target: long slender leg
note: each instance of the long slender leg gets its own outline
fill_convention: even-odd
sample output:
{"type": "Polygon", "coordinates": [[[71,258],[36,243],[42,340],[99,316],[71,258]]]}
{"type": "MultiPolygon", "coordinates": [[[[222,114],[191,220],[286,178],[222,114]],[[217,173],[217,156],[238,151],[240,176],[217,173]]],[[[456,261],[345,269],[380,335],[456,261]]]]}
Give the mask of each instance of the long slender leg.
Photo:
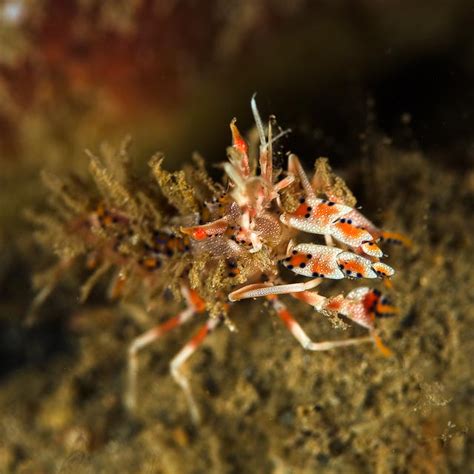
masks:
{"type": "Polygon", "coordinates": [[[139,336],[133,340],[129,347],[128,354],[128,384],[125,402],[128,409],[133,412],[136,408],[137,375],[138,371],[138,352],[145,347],[159,339],[162,335],[184,323],[190,319],[196,312],[193,307],[188,307],[177,315],[169,319],[163,323],[152,328],[139,336]]]}
{"type": "Polygon", "coordinates": [[[242,299],[255,298],[272,295],[283,294],[287,294],[301,292],[314,288],[322,282],[322,278],[316,278],[303,283],[299,283],[280,285],[274,285],[270,283],[260,283],[247,285],[239,289],[234,291],[228,295],[230,301],[234,302],[242,299]]]}
{"type": "Polygon", "coordinates": [[[216,318],[209,318],[205,325],[202,326],[195,335],[178,353],[172,360],[170,364],[170,372],[174,379],[181,387],[185,395],[186,399],[193,421],[198,424],[200,420],[199,410],[192,394],[189,382],[187,378],[180,370],[181,367],[186,361],[195,351],[199,345],[203,342],[207,335],[214,330],[221,320],[216,318]]]}
{"type": "Polygon", "coordinates": [[[330,341],[316,342],[312,341],[299,324],[294,318],[284,304],[275,297],[271,297],[270,300],[277,314],[284,323],[293,336],[295,337],[305,350],[316,351],[323,351],[330,350],[335,348],[369,342],[373,342],[373,337],[368,337],[353,338],[349,339],[336,341],[330,341]]]}
{"type": "Polygon", "coordinates": [[[297,156],[291,153],[288,159],[288,172],[298,176],[300,180],[301,185],[306,193],[306,197],[310,200],[314,200],[316,197],[314,191],[306,174],[297,156]]]}
{"type": "Polygon", "coordinates": [[[147,331],[133,340],[129,347],[128,354],[128,384],[125,402],[129,410],[134,411],[136,407],[136,393],[138,366],[138,361],[137,356],[139,351],[153,342],[159,339],[162,335],[186,322],[196,313],[201,313],[205,311],[205,303],[195,291],[184,286],[180,289],[187,303],[187,307],[177,315],[158,325],[147,331]]]}

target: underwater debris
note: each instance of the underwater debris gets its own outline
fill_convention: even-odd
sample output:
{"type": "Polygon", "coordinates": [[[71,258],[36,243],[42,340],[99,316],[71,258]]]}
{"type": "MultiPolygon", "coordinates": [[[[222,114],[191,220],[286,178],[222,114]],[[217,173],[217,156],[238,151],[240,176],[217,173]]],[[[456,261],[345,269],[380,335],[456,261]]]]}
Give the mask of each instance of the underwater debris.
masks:
{"type": "Polygon", "coordinates": [[[126,146],[121,147],[115,160],[109,156],[102,159],[91,154],[89,170],[95,184],[95,190],[78,181],[66,181],[44,174],[43,180],[52,193],[51,203],[56,212],[30,216],[40,228],[37,233],[38,241],[58,254],[59,262],[40,279],[40,289],[31,309],[35,311],[43,303],[59,281],[61,275],[77,262],[87,267],[92,273],[80,290],[80,300],[84,301],[97,281],[110,274],[109,296],[112,300],[139,301],[149,312],[158,306],[166,289],[185,303],[185,309],[165,322],[152,328],[132,341],[129,347],[128,390],[125,403],[132,411],[136,405],[137,355],[142,349],[160,338],[167,332],[201,314],[209,314],[206,322],[172,360],[170,366],[172,376],[183,389],[193,420],[198,423],[200,416],[187,379],[180,369],[208,335],[223,323],[233,330],[235,326],[228,314],[232,303],[244,299],[265,297],[291,333],[305,350],[320,351],[372,341],[385,356],[391,353],[381,340],[376,329],[375,319],[396,314],[397,310],[377,288],[360,287],[344,295],[327,297],[314,290],[327,279],[389,279],[395,271],[380,260],[384,255],[378,244],[384,240],[409,244],[408,238],[381,230],[354,208],[355,198],[341,178],[333,174],[325,158],[317,159],[313,179],[309,179],[296,155],[288,153],[288,168],[283,178],[280,170],[273,170],[273,143],[287,132],[279,130],[274,136],[274,117],[264,128],[253,96],[251,105],[259,136],[258,164],[251,159],[248,145],[238,130],[235,118],[231,123],[232,142],[224,168],[227,180],[222,184],[213,181],[206,172],[201,158],[195,157],[196,165],[174,173],[162,170],[162,155],[154,155],[149,164],[157,184],[145,185],[128,178],[126,146]],[[278,296],[289,295],[310,305],[318,312],[334,317],[341,315],[369,330],[368,336],[342,340],[315,342],[310,339],[278,296]],[[310,279],[290,284],[285,281],[285,269],[310,279]],[[323,241],[316,243],[305,234],[321,235],[323,241]]]}

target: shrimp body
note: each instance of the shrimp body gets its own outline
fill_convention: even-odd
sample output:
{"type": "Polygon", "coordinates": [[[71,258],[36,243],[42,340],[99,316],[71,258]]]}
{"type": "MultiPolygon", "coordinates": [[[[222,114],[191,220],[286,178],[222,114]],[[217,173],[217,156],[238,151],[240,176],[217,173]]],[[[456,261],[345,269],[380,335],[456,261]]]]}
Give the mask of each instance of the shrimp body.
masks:
{"type": "Polygon", "coordinates": [[[332,173],[319,162],[313,177],[309,178],[295,154],[289,154],[286,171],[274,170],[273,144],[287,132],[275,128],[274,118],[264,127],[253,96],[251,106],[259,137],[257,158],[253,159],[252,149],[238,130],[235,118],[230,124],[232,143],[228,150],[228,160],[223,166],[225,177],[223,183],[214,182],[207,174],[202,163],[198,161],[194,169],[170,173],[162,169],[162,156],[156,156],[149,163],[159,189],[131,184],[121,161],[91,159],[90,171],[100,194],[99,198],[86,199],[49,177],[49,186],[61,199],[61,212],[57,219],[38,219],[45,228],[56,234],[50,243],[59,248],[60,262],[49,283],[38,295],[33,305],[35,310],[43,302],[64,270],[84,256],[92,274],[81,289],[81,299],[85,300],[91,289],[104,275],[113,273],[108,296],[120,300],[135,299],[145,303],[149,311],[159,307],[163,293],[170,289],[184,304],[181,312],[135,338],[129,346],[129,387],[125,401],[130,409],[135,409],[139,351],[179,325],[206,314],[207,318],[195,335],[171,361],[170,372],[183,391],[194,421],[199,421],[199,411],[181,367],[208,335],[223,323],[232,330],[235,326],[228,314],[232,303],[244,299],[266,298],[277,315],[305,350],[317,351],[369,342],[373,342],[386,356],[390,353],[377,334],[376,319],[397,313],[397,309],[376,289],[365,286],[353,290],[346,295],[324,296],[320,290],[326,280],[378,280],[391,278],[396,271],[381,260],[384,255],[379,245],[387,241],[409,244],[409,240],[401,235],[380,230],[327,182],[332,173]],[[290,313],[281,298],[285,294],[312,306],[316,312],[340,314],[368,330],[368,336],[338,341],[313,342],[290,313]],[[288,270],[303,279],[298,282],[286,282],[288,270]]]}

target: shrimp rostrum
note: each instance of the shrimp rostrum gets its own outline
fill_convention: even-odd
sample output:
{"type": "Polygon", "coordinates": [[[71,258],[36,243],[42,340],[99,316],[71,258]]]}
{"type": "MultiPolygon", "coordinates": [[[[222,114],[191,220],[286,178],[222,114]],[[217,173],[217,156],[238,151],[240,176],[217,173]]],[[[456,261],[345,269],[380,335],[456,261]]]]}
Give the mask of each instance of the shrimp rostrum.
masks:
{"type": "Polygon", "coordinates": [[[314,175],[309,179],[296,154],[288,153],[286,170],[274,169],[274,145],[286,132],[276,126],[274,116],[264,127],[253,96],[251,104],[259,141],[255,151],[241,135],[233,118],[230,124],[232,144],[227,150],[228,160],[223,166],[225,177],[221,184],[207,176],[202,160],[197,157],[195,166],[173,173],[162,170],[162,156],[155,156],[149,163],[158,185],[153,189],[135,187],[127,176],[124,161],[103,160],[92,156],[90,169],[100,197],[85,199],[50,177],[46,181],[55,194],[61,197],[61,216],[56,219],[35,217],[39,224],[55,235],[54,245],[60,260],[33,305],[43,303],[61,272],[83,255],[92,275],[81,289],[81,298],[85,299],[91,288],[102,276],[113,273],[108,296],[126,302],[139,298],[150,314],[159,306],[163,293],[168,290],[184,303],[184,308],[179,313],[135,338],[129,346],[127,405],[132,411],[136,406],[138,353],[169,331],[205,313],[208,318],[192,338],[171,361],[169,372],[184,392],[193,420],[199,421],[199,411],[182,366],[209,334],[222,324],[233,330],[235,326],[230,317],[232,305],[240,300],[264,298],[303,348],[310,351],[324,351],[340,347],[372,342],[385,355],[392,353],[380,339],[376,326],[376,319],[396,314],[397,310],[377,288],[361,286],[344,295],[324,296],[321,290],[326,280],[390,280],[395,270],[382,261],[384,254],[380,246],[386,242],[411,243],[402,235],[380,229],[355,208],[355,199],[342,180],[333,174],[325,159],[317,160],[314,175]],[[312,341],[281,300],[285,294],[313,307],[317,313],[340,315],[368,330],[364,337],[325,341],[312,341]],[[284,280],[288,270],[296,275],[290,282],[284,280]],[[63,250],[59,244],[58,233],[64,237],[63,250]]]}

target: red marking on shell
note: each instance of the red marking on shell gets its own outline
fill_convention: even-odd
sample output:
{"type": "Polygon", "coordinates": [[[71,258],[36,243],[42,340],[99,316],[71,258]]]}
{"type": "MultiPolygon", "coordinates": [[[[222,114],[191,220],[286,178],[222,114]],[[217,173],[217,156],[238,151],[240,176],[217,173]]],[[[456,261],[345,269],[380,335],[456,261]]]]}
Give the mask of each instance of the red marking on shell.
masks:
{"type": "Polygon", "coordinates": [[[203,240],[208,237],[208,236],[205,230],[201,228],[196,228],[192,233],[192,237],[196,240],[201,241],[199,240],[203,240]]]}
{"type": "Polygon", "coordinates": [[[345,272],[348,273],[348,276],[363,278],[376,278],[376,273],[372,270],[371,265],[371,261],[363,257],[348,251],[340,253],[337,257],[338,264],[342,266],[345,272]]]}
{"type": "Polygon", "coordinates": [[[339,270],[336,257],[343,251],[339,248],[313,244],[299,244],[292,249],[298,254],[291,257],[292,260],[299,255],[302,260],[298,260],[296,264],[293,264],[291,259],[289,263],[295,266],[292,270],[295,273],[309,277],[313,277],[321,275],[325,278],[336,279],[340,279],[344,278],[343,273],[339,270]],[[304,268],[300,268],[298,265],[303,262],[307,264],[304,268]],[[311,254],[311,258],[307,257],[311,254]]]}
{"type": "Polygon", "coordinates": [[[244,139],[242,137],[236,125],[235,126],[235,121],[232,121],[230,125],[231,130],[232,134],[233,143],[233,147],[241,153],[245,155],[247,155],[248,151],[248,145],[244,139]]]}
{"type": "Polygon", "coordinates": [[[298,266],[303,263],[306,264],[308,261],[308,259],[306,255],[304,254],[298,254],[293,256],[292,256],[289,263],[294,266],[298,266]]]}
{"type": "Polygon", "coordinates": [[[308,204],[304,203],[303,203],[298,206],[298,208],[292,213],[288,214],[289,217],[304,217],[307,213],[308,215],[308,204]]]}

